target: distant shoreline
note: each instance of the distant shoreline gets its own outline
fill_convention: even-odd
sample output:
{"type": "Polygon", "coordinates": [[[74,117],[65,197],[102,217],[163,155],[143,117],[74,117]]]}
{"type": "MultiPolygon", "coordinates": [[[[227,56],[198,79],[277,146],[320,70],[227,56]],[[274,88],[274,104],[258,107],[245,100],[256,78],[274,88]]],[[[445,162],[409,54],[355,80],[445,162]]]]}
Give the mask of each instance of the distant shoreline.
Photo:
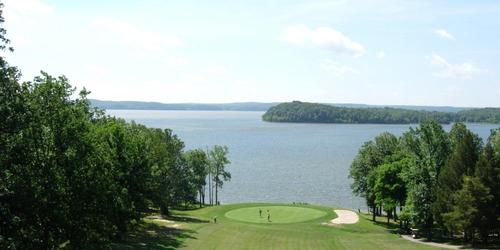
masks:
{"type": "MultiPolygon", "coordinates": [[[[266,111],[271,107],[276,106],[284,102],[244,102],[222,103],[166,103],[156,102],[134,101],[109,101],[105,100],[89,99],[91,106],[104,109],[125,110],[182,110],[205,111],[266,111]]],[[[453,113],[465,110],[472,109],[478,107],[466,107],[444,106],[432,106],[410,105],[375,105],[351,103],[322,103],[324,104],[338,107],[355,108],[382,108],[386,107],[413,110],[444,112],[451,112],[453,113]]]]}
{"type": "Polygon", "coordinates": [[[293,101],[294,102],[283,103],[269,108],[261,118],[265,121],[271,122],[310,123],[356,124],[416,124],[428,120],[433,120],[441,124],[447,124],[459,122],[470,123],[479,123],[500,124],[500,108],[478,108],[464,109],[457,112],[428,110],[418,110],[387,107],[377,107],[363,108],[345,107],[316,103],[293,101]]]}

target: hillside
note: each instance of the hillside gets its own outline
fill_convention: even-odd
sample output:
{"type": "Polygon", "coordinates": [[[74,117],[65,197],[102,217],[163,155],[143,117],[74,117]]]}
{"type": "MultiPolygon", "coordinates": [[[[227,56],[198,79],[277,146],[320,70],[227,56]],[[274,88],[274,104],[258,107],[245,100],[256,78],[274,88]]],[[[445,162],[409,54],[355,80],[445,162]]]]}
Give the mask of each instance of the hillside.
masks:
{"type": "Polygon", "coordinates": [[[279,103],[266,103],[252,102],[230,103],[168,103],[152,102],[130,101],[107,101],[92,99],[90,99],[92,106],[104,109],[119,109],[142,110],[214,110],[241,111],[266,111],[271,107],[279,103]]]}
{"type": "MultiPolygon", "coordinates": [[[[280,104],[279,102],[271,102],[267,103],[261,102],[250,102],[228,103],[220,103],[216,104],[210,103],[167,103],[153,102],[131,101],[109,101],[93,99],[89,99],[92,106],[104,109],[119,109],[142,110],[212,110],[245,111],[266,111],[271,107],[280,104]]],[[[469,108],[445,106],[426,106],[404,105],[374,105],[350,103],[323,103],[326,105],[349,108],[382,108],[386,107],[411,110],[437,111],[440,112],[451,112],[455,113],[469,108]]]]}
{"type": "Polygon", "coordinates": [[[292,122],[315,123],[363,123],[386,124],[407,124],[418,123],[422,121],[432,119],[444,124],[461,121],[461,122],[496,123],[500,123],[500,108],[485,108],[465,109],[454,112],[444,112],[421,110],[385,107],[351,108],[323,104],[294,101],[295,102],[284,103],[271,107],[262,117],[263,121],[276,122],[292,122]]]}

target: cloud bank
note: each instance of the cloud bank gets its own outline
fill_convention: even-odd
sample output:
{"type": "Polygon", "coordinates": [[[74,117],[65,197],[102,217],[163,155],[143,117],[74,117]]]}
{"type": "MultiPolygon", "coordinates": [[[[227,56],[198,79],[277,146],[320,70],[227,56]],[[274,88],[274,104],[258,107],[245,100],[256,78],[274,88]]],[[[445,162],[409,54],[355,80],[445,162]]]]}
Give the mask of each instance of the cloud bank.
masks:
{"type": "Polygon", "coordinates": [[[349,54],[357,57],[361,56],[365,53],[365,49],[360,43],[353,40],[342,33],[330,27],[320,27],[313,29],[303,25],[297,25],[293,26],[288,26],[284,31],[282,35],[282,40],[292,44],[317,46],[334,52],[349,54]]]}
{"type": "Polygon", "coordinates": [[[450,63],[444,58],[438,55],[432,55],[430,58],[430,64],[436,68],[440,70],[436,72],[435,71],[434,75],[439,77],[446,78],[457,78],[470,79],[474,76],[487,72],[487,70],[479,68],[479,67],[471,63],[466,63],[454,64],[450,63]]]}
{"type": "Polygon", "coordinates": [[[450,40],[454,40],[454,36],[446,30],[444,29],[436,29],[435,31],[434,29],[434,34],[441,38],[447,39],[450,40]]]}

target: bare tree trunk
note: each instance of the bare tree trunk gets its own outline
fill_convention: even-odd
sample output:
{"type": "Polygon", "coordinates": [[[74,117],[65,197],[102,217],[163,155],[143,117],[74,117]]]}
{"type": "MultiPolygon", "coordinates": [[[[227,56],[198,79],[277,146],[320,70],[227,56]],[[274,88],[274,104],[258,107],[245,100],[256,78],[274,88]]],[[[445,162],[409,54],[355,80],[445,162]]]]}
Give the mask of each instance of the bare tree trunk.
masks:
{"type": "Polygon", "coordinates": [[[206,188],[205,190],[205,185],[203,185],[202,190],[202,204],[205,205],[205,194],[206,188]]]}
{"type": "Polygon", "coordinates": [[[218,182],[217,182],[219,175],[219,168],[218,163],[217,165],[214,178],[215,182],[215,204],[218,205],[218,182]]]}
{"type": "Polygon", "coordinates": [[[377,206],[373,205],[372,210],[372,219],[375,223],[376,219],[376,207],[377,206]]]}
{"type": "Polygon", "coordinates": [[[212,194],[211,190],[212,192],[211,178],[211,174],[210,172],[208,176],[209,186],[209,204],[212,205],[212,194]]]}
{"type": "Polygon", "coordinates": [[[200,187],[199,190],[199,206],[201,209],[202,205],[202,187],[200,187]]]}

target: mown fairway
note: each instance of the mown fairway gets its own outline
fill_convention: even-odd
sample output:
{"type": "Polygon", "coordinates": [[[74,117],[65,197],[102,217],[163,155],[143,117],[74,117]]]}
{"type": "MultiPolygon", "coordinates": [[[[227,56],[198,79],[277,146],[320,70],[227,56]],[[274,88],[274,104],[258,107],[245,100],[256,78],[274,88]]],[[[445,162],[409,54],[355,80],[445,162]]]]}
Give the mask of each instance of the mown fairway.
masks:
{"type": "Polygon", "coordinates": [[[327,222],[336,217],[332,208],[309,205],[305,206],[276,204],[237,204],[212,207],[177,213],[176,217],[163,220],[146,219],[142,229],[137,233],[132,234],[125,242],[121,242],[114,245],[114,249],[172,249],[176,248],[195,249],[434,249],[431,247],[407,241],[380,225],[374,224],[366,218],[361,217],[359,223],[351,225],[333,226],[322,225],[322,223],[327,222]],[[267,208],[271,214],[271,222],[267,222],[267,208]],[[262,219],[259,215],[259,208],[262,208],[262,219]],[[213,223],[213,217],[217,217],[217,224],[213,223]]]}
{"type": "Polygon", "coordinates": [[[253,206],[249,207],[234,209],[229,211],[225,213],[225,217],[238,221],[258,223],[293,223],[306,221],[322,217],[328,214],[324,211],[311,208],[302,207],[296,206],[253,206]],[[268,221],[268,214],[270,215],[268,221]]]}

